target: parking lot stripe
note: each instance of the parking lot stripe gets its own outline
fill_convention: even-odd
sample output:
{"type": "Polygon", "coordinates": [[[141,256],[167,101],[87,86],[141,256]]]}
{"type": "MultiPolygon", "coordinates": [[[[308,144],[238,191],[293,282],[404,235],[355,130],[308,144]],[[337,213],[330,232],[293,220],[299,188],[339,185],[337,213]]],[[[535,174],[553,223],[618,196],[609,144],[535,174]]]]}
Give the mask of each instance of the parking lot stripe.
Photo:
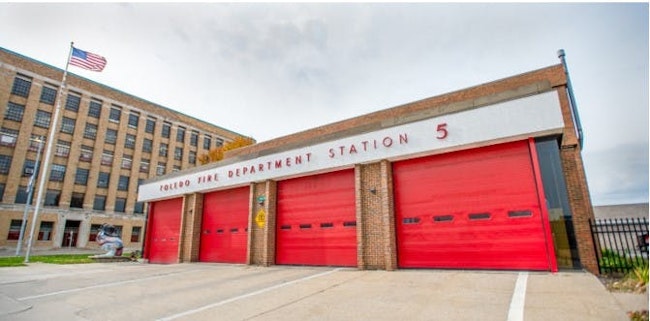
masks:
{"type": "Polygon", "coordinates": [[[291,285],[331,274],[341,270],[343,268],[337,268],[332,270],[308,276],[298,279],[294,280],[284,283],[278,284],[255,291],[244,294],[220,301],[207,305],[172,315],[157,319],[157,321],[165,321],[172,320],[189,315],[200,312],[205,310],[223,305],[260,294],[291,285]]]}
{"type": "Polygon", "coordinates": [[[528,272],[520,272],[517,278],[511,301],[507,321],[523,321],[524,313],[525,297],[527,285],[528,272]]]}

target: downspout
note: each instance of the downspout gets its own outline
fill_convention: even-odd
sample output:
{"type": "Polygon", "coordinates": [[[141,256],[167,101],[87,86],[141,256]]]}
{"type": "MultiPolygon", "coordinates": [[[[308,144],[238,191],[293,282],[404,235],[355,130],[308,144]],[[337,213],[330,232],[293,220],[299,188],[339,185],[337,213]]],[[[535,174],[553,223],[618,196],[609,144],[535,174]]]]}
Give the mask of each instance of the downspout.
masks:
{"type": "Polygon", "coordinates": [[[557,53],[558,57],[561,61],[563,65],[565,73],[567,84],[567,91],[569,98],[572,115],[574,123],[576,129],[576,133],[580,147],[582,150],[583,142],[583,135],[582,128],[576,102],[575,103],[575,99],[571,82],[565,57],[565,52],[563,49],[559,49],[557,53]]]}

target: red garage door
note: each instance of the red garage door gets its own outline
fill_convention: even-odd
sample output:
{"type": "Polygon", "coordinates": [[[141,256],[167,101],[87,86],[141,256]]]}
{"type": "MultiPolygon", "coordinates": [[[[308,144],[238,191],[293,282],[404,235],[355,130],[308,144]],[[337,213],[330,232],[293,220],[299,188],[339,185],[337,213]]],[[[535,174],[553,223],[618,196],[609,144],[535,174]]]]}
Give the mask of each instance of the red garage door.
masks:
{"type": "Polygon", "coordinates": [[[149,219],[147,235],[146,257],[148,258],[150,263],[178,263],[178,258],[180,229],[183,198],[178,198],[174,199],[154,202],[150,204],[149,219]]]}
{"type": "Polygon", "coordinates": [[[203,207],[202,230],[199,257],[200,262],[246,263],[248,230],[249,198],[249,187],[238,188],[210,193],[204,195],[203,207]]]}
{"type": "Polygon", "coordinates": [[[357,266],[357,254],[354,169],[293,179],[279,182],[277,200],[277,229],[276,264],[314,265],[335,266],[357,266]]]}
{"type": "Polygon", "coordinates": [[[398,265],[404,267],[551,270],[552,266],[547,248],[543,217],[539,203],[533,164],[528,142],[522,141],[483,148],[397,162],[393,165],[398,246],[398,265]]]}

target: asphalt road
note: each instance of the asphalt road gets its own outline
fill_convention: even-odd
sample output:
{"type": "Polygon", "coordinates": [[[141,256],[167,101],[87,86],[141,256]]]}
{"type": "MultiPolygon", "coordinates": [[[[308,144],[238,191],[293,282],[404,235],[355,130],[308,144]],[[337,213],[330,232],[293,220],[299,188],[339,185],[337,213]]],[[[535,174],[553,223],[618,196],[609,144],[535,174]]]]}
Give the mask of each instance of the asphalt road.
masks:
{"type": "Polygon", "coordinates": [[[595,276],[582,272],[540,273],[528,272],[426,270],[370,271],[343,268],[274,266],[270,267],[199,263],[167,265],[159,265],[131,262],[72,265],[31,264],[27,267],[0,268],[0,320],[293,320],[527,320],[628,320],[624,309],[595,276]]]}

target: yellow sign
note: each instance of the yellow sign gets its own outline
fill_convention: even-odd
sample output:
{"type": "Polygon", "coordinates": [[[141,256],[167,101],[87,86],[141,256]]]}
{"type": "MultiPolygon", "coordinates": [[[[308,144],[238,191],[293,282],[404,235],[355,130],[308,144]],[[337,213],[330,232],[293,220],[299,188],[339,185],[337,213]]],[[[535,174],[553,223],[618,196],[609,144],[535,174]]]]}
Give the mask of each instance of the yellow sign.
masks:
{"type": "Polygon", "coordinates": [[[266,215],[264,209],[260,209],[257,214],[255,218],[255,221],[258,226],[258,227],[263,228],[265,227],[266,215]]]}

